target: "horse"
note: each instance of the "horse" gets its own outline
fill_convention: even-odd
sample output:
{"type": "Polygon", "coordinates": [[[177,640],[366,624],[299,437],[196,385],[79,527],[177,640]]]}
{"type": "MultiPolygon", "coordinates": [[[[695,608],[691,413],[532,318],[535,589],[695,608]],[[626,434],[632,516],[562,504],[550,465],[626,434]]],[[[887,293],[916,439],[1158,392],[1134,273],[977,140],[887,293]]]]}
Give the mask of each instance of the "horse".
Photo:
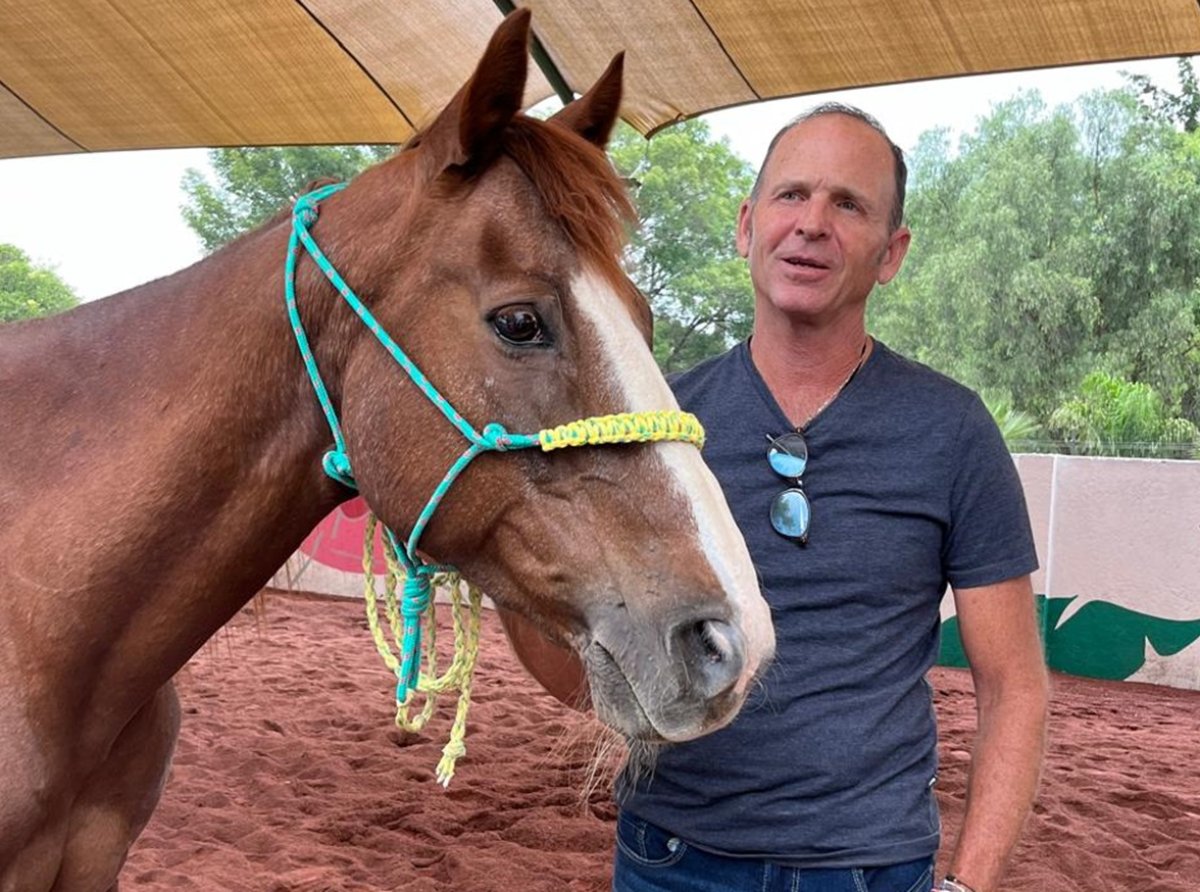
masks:
{"type": "Polygon", "coordinates": [[[489,448],[463,469],[430,518],[419,508],[464,445],[449,413],[399,370],[376,336],[349,311],[320,265],[301,257],[286,273],[308,344],[299,351],[280,285],[296,223],[278,217],[183,271],[55,316],[0,329],[0,673],[0,890],[75,892],[114,890],[129,847],[144,827],[164,787],[181,716],[171,677],[263,586],[322,518],[358,491],[387,528],[404,534],[425,523],[419,554],[454,565],[488,593],[514,625],[571,654],[584,669],[591,702],[600,718],[630,739],[679,742],[730,722],[774,648],[770,617],[743,541],[698,448],[677,439],[592,448],[504,450],[509,431],[542,431],[578,418],[618,416],[678,408],[648,349],[652,316],[619,264],[631,210],[623,185],[602,153],[619,111],[620,55],[589,91],[546,122],[519,111],[526,77],[529,13],[521,10],[502,22],[470,78],[432,123],[395,154],[305,210],[307,230],[371,313],[461,418],[490,423],[489,448]],[[340,421],[345,451],[331,451],[327,405],[340,421]],[[328,469],[330,455],[353,463],[353,481],[328,469]],[[320,370],[325,393],[314,394],[308,362],[320,370]]]}

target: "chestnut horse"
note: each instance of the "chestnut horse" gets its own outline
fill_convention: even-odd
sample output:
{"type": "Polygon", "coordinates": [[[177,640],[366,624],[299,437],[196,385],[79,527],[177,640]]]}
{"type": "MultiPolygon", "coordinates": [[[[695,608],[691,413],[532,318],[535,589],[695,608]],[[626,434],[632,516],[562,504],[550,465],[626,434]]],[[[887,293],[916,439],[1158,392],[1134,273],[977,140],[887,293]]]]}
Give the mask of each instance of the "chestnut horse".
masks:
{"type": "MultiPolygon", "coordinates": [[[[0,693],[0,891],[98,892],[115,889],[120,866],[162,792],[180,719],[171,676],[269,580],[317,523],[354,492],[322,471],[331,436],[284,311],[283,272],[292,224],[281,217],[184,271],[59,316],[0,329],[0,693]]],[[[618,113],[620,57],[589,92],[546,123],[519,114],[526,72],[529,14],[519,11],[501,25],[474,75],[437,119],[398,154],[325,199],[311,233],[386,330],[466,419],[532,432],[589,416],[678,408],[651,357],[649,308],[618,266],[630,206],[602,151],[618,113]]],[[[729,722],[775,642],[748,554],[715,482],[693,444],[669,442],[479,455],[444,498],[421,542],[422,553],[457,566],[512,616],[577,655],[599,717],[632,738],[682,741],[729,722]]],[[[380,519],[399,534],[412,530],[422,506],[464,447],[463,436],[401,371],[310,260],[301,260],[294,275],[296,300],[363,496],[380,519]]]]}

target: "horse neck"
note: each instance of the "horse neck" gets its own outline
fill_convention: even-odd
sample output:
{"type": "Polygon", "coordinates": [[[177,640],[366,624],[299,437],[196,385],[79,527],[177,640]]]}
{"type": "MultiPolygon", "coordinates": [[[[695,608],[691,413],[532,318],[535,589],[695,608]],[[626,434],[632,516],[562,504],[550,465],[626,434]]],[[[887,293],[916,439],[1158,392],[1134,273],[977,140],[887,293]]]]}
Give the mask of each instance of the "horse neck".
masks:
{"type": "MultiPolygon", "coordinates": [[[[37,417],[37,462],[27,467],[21,486],[35,497],[0,543],[19,549],[15,574],[34,590],[70,593],[72,609],[89,618],[90,666],[100,684],[120,683],[132,693],[142,679],[151,687],[164,681],[270,579],[316,523],[350,492],[323,477],[320,462],[331,438],[300,362],[287,320],[280,283],[287,234],[279,226],[257,233],[179,274],[16,333],[18,352],[56,359],[29,363],[26,414],[37,417]]],[[[35,437],[27,430],[8,445],[0,432],[0,448],[31,446],[35,437]]],[[[0,475],[0,515],[4,508],[5,475],[0,475]]]]}

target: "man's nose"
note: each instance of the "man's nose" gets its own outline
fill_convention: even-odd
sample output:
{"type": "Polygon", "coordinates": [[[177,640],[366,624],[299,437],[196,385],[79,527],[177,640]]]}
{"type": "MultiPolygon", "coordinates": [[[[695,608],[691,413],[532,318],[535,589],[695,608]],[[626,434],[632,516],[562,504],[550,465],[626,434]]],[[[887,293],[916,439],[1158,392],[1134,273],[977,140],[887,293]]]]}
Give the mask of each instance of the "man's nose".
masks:
{"type": "Polygon", "coordinates": [[[813,196],[799,205],[795,222],[795,228],[798,233],[811,240],[819,239],[828,235],[831,209],[828,201],[819,196],[813,196]]]}

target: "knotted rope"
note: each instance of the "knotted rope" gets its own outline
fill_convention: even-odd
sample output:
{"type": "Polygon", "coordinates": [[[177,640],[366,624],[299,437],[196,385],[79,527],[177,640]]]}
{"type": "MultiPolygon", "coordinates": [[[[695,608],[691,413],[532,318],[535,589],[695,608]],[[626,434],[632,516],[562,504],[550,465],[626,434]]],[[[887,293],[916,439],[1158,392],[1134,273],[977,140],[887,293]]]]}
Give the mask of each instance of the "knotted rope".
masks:
{"type": "Polygon", "coordinates": [[[420,513],[403,547],[385,525],[384,550],[388,568],[385,585],[385,609],[400,656],[393,655],[379,624],[371,556],[377,519],[369,517],[364,549],[365,597],[370,628],[386,665],[396,674],[397,725],[412,729],[425,726],[437,694],[456,686],[460,693],[455,723],[438,769],[438,778],[445,786],[453,775],[455,761],[465,750],[463,740],[479,631],[479,590],[467,585],[472,620],[462,627],[460,578],[454,568],[427,564],[418,552],[419,538],[452,484],[475,457],[486,450],[500,452],[537,447],[545,451],[571,446],[651,442],[674,440],[703,446],[704,432],[696,416],[677,410],[628,413],[587,418],[531,434],[511,434],[499,422],[486,425],[480,433],[456,411],[383,328],[334,267],[308,231],[318,218],[318,203],[347,186],[333,183],[302,196],[295,203],[285,269],[285,304],[304,365],[333,436],[334,448],[323,456],[322,468],[329,477],[352,490],[358,490],[338,417],[316,363],[299,314],[295,290],[296,267],[303,247],[341,296],[426,397],[470,444],[452,465],[420,513]],[[455,625],[455,657],[446,674],[438,678],[434,666],[435,627],[431,593],[436,579],[445,579],[450,586],[455,625]],[[415,690],[428,694],[424,710],[417,719],[408,719],[408,704],[415,690]],[[422,629],[426,629],[426,675],[420,673],[422,629]],[[402,595],[398,600],[394,591],[401,576],[404,580],[402,595]]]}
{"type": "Polygon", "coordinates": [[[373,565],[374,543],[377,520],[373,514],[368,514],[364,540],[364,594],[370,631],[384,663],[399,677],[406,677],[405,661],[413,661],[409,640],[416,629],[423,629],[425,669],[403,696],[397,692],[396,724],[408,731],[421,731],[431,717],[439,695],[458,690],[458,702],[450,736],[436,770],[438,782],[447,787],[454,774],[457,759],[465,753],[466,718],[469,709],[474,667],[477,660],[483,596],[478,588],[468,583],[456,572],[447,571],[417,576],[420,593],[413,595],[414,577],[408,577],[388,536],[383,539],[387,569],[384,580],[384,611],[397,653],[393,652],[380,621],[379,598],[376,592],[373,565]],[[437,674],[437,624],[430,589],[446,590],[449,594],[454,634],[453,660],[442,676],[437,674]],[[413,691],[425,694],[425,703],[417,716],[410,715],[413,691]],[[400,578],[405,579],[403,598],[397,599],[396,591],[400,578]],[[467,614],[464,619],[464,588],[467,614]]]}

